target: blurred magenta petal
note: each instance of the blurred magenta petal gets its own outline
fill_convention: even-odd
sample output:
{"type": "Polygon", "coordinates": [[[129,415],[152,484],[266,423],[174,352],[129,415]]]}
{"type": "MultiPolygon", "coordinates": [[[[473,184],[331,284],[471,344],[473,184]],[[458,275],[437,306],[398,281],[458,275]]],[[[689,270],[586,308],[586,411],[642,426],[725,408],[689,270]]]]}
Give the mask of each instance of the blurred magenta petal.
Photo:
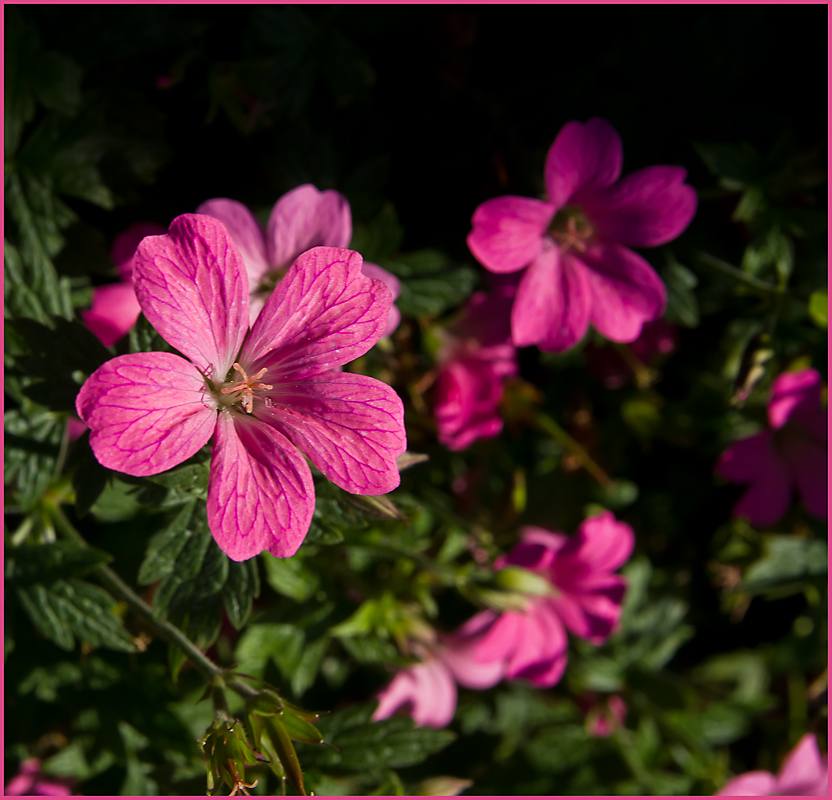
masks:
{"type": "Polygon", "coordinates": [[[807,368],[794,372],[780,374],[773,383],[769,408],[769,419],[773,429],[734,442],[723,452],[714,468],[715,474],[730,482],[750,485],[732,510],[732,517],[745,517],[753,524],[763,526],[774,525],[787,513],[795,487],[810,514],[822,519],[828,517],[828,435],[825,409],[820,408],[820,376],[815,369],[807,368]]]}
{"type": "Polygon", "coordinates": [[[768,410],[768,418],[772,429],[782,428],[790,419],[802,421],[817,414],[821,401],[821,375],[811,367],[797,371],[781,373],[773,382],[768,410]]]}
{"type": "Polygon", "coordinates": [[[489,269],[497,273],[504,273],[518,270],[526,266],[537,258],[542,248],[542,237],[556,209],[548,203],[523,197],[506,196],[486,201],[477,208],[472,219],[474,228],[467,238],[468,245],[475,257],[489,269]]]}
{"type": "Polygon", "coordinates": [[[697,206],[696,190],[684,183],[687,173],[682,167],[654,166],[632,173],[605,190],[596,194],[584,203],[584,209],[597,229],[599,236],[624,245],[636,247],[654,247],[670,241],[682,233],[692,220],[697,206]]]}
{"type": "Polygon", "coordinates": [[[178,356],[168,353],[140,353],[120,356],[105,363],[83,385],[76,399],[76,407],[79,417],[90,429],[90,444],[99,462],[110,469],[136,476],[153,475],[171,468],[193,455],[210,440],[216,419],[216,410],[206,393],[204,380],[194,365],[178,356]]]}
{"type": "Polygon", "coordinates": [[[135,324],[141,311],[132,283],[116,283],[94,288],[91,310],[81,310],[82,319],[86,327],[93,332],[102,343],[108,347],[120,340],[135,324]]]}
{"type": "Polygon", "coordinates": [[[558,134],[548,153],[544,169],[544,179],[550,202],[558,209],[568,204],[579,191],[585,194],[607,188],[617,180],[621,172],[623,158],[621,140],[614,128],[603,118],[592,118],[585,125],[575,121],[567,122],[558,134]]]}
{"type": "Polygon", "coordinates": [[[585,125],[572,120],[558,134],[547,156],[544,175],[549,202],[513,197],[493,198],[477,207],[468,240],[472,254],[492,272],[509,272],[527,266],[512,311],[512,337],[516,347],[536,344],[545,351],[559,352],[579,344],[590,322],[602,335],[619,342],[633,342],[638,338],[645,323],[660,318],[666,303],[666,289],[650,265],[622,245],[653,246],[672,240],[686,228],[696,211],[696,193],[684,181],[686,173],[682,168],[666,166],[648,167],[619,180],[622,161],[621,141],[607,121],[593,117],[585,125]]]}
{"type": "Polygon", "coordinates": [[[269,298],[256,321],[246,342],[243,355],[250,359],[255,371],[267,366],[270,373],[279,371],[284,380],[295,380],[317,374],[352,361],[367,352],[384,332],[392,298],[389,290],[382,282],[370,279],[361,273],[362,259],[358,253],[343,248],[317,247],[305,253],[296,260],[269,298]]]}
{"type": "Polygon", "coordinates": [[[579,576],[613,571],[621,567],[629,558],[634,548],[635,540],[633,530],[628,524],[618,521],[611,512],[606,511],[598,515],[584,520],[579,527],[577,533],[558,551],[556,567],[574,580],[579,576]]]}
{"type": "Polygon", "coordinates": [[[588,247],[580,256],[580,260],[588,267],[587,276],[592,296],[590,321],[594,328],[608,339],[619,342],[632,342],[638,338],[646,321],[656,319],[664,313],[667,298],[664,284],[649,264],[632,251],[613,243],[601,243],[588,247]]]}
{"type": "Polygon", "coordinates": [[[392,297],[384,284],[361,274],[361,256],[341,248],[315,248],[298,259],[267,303],[249,336],[246,277],[242,260],[222,223],[208,215],[185,215],[173,221],[170,234],[144,239],[136,256],[134,281],[143,312],[169,342],[192,360],[168,353],[142,353],[115,358],[98,369],[83,386],[75,403],[80,417],[90,428],[90,444],[103,465],[135,475],[153,475],[187,460],[216,434],[208,492],[208,522],[217,544],[234,560],[245,560],[264,550],[283,558],[296,552],[308,530],[315,505],[311,472],[295,445],[305,448],[314,464],[350,491],[381,493],[399,484],[396,459],[406,448],[402,403],[390,387],[367,377],[341,373],[337,368],[371,348],[383,331],[392,297]]]}
{"type": "Polygon", "coordinates": [[[439,659],[432,658],[422,663],[417,664],[400,671],[393,680],[379,695],[379,705],[372,717],[376,721],[390,717],[397,710],[403,707],[418,725],[439,728],[447,726],[453,718],[456,706],[457,694],[456,687],[450,671],[439,659]]]}
{"type": "Polygon", "coordinates": [[[623,726],[628,708],[622,698],[617,695],[611,695],[603,706],[594,708],[587,716],[587,730],[590,735],[597,738],[605,738],[610,736],[617,727],[623,726]]]}
{"type": "Polygon", "coordinates": [[[73,781],[65,778],[54,778],[43,774],[40,769],[40,761],[36,758],[30,758],[23,761],[20,765],[19,771],[4,788],[4,796],[68,796],[72,794],[70,787],[73,781]]]}
{"type": "Polygon", "coordinates": [[[131,284],[132,279],[133,257],[138,246],[142,239],[148,236],[166,234],[166,229],[160,225],[148,222],[139,222],[131,225],[124,231],[115,237],[111,250],[111,258],[118,271],[121,281],[131,284]]]}
{"type": "Polygon", "coordinates": [[[502,679],[504,672],[503,664],[499,661],[484,663],[477,660],[477,646],[482,633],[489,628],[497,616],[495,612],[487,610],[474,616],[454,632],[440,637],[441,646],[437,648],[437,655],[449,669],[458,683],[469,688],[481,690],[495,685],[502,679]]]}
{"type": "Polygon", "coordinates": [[[365,495],[383,494],[396,488],[401,480],[395,459],[406,449],[403,402],[392,388],[372,378],[349,373],[326,372],[300,381],[275,385],[268,395],[272,403],[261,411],[261,418],[292,441],[326,477],[347,491],[365,495]]]}
{"type": "Polygon", "coordinates": [[[209,525],[220,547],[233,560],[240,561],[250,558],[265,550],[280,558],[294,555],[308,531],[314,509],[314,487],[309,467],[297,450],[284,436],[256,418],[222,411],[216,422],[216,441],[212,456],[207,508],[209,525]]]}
{"type": "Polygon", "coordinates": [[[548,245],[522,277],[511,316],[513,341],[519,347],[539,343],[543,349],[557,351],[568,349],[581,341],[589,326],[591,307],[591,290],[586,269],[580,261],[568,255],[561,254],[556,247],[548,245]]]}
{"type": "MultiPolygon", "coordinates": [[[[362,273],[368,277],[373,279],[382,281],[390,291],[394,302],[398,297],[400,293],[401,287],[399,279],[390,272],[375,264],[365,261],[362,265],[362,273]]],[[[394,303],[390,308],[388,315],[387,324],[382,336],[389,336],[395,331],[399,324],[401,319],[401,315],[394,303]]]]}
{"type": "Polygon", "coordinates": [[[266,243],[269,263],[274,268],[288,267],[300,254],[313,247],[322,246],[346,248],[349,244],[352,234],[351,214],[348,202],[344,196],[333,190],[320,191],[311,184],[305,184],[283,195],[274,206],[269,219],[266,234],[266,243]]]}
{"type": "Polygon", "coordinates": [[[248,277],[250,293],[254,293],[269,270],[269,263],[266,250],[264,232],[261,225],[247,207],[237,201],[225,198],[217,198],[206,201],[196,208],[196,213],[210,216],[222,222],[235,244],[243,260],[248,277]]]}
{"type": "Polygon", "coordinates": [[[765,771],[752,771],[739,776],[729,781],[716,795],[722,796],[825,796],[828,791],[828,776],[827,757],[820,754],[815,735],[806,733],[786,757],[777,776],[765,771]]]}
{"type": "MultiPolygon", "coordinates": [[[[222,198],[210,199],[199,206],[197,213],[209,215],[222,221],[241,253],[249,282],[249,309],[250,321],[253,325],[273,290],[296,259],[315,246],[346,248],[352,236],[351,212],[346,197],[333,190],[320,191],[309,183],[294,189],[279,198],[270,214],[267,230],[264,231],[252,213],[239,202],[222,198]]],[[[382,281],[389,289],[395,301],[401,288],[398,279],[378,265],[365,263],[361,270],[370,278],[382,281]]],[[[383,335],[389,336],[399,324],[401,316],[396,306],[391,306],[387,315],[387,323],[383,335]]]]}
{"type": "Polygon", "coordinates": [[[502,429],[503,423],[499,411],[499,404],[503,394],[503,379],[517,372],[515,349],[511,343],[508,314],[517,286],[513,278],[495,282],[492,293],[478,292],[472,296],[456,322],[443,331],[443,342],[438,355],[439,368],[436,384],[435,412],[439,441],[451,450],[464,450],[476,440],[496,436],[502,429]]]}
{"type": "Polygon", "coordinates": [[[248,318],[248,295],[242,260],[225,228],[208,216],[189,214],[179,216],[172,222],[168,235],[145,238],[139,245],[134,261],[134,286],[145,317],[161,336],[190,360],[213,380],[223,380],[237,357],[246,334],[248,318]]]}

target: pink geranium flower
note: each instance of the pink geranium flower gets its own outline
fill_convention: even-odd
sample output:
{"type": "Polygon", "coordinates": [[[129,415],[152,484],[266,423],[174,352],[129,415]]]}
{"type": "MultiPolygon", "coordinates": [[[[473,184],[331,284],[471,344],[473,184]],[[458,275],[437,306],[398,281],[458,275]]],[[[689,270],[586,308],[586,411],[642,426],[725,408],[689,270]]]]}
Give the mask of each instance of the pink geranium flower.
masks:
{"type": "Polygon", "coordinates": [[[591,709],[586,718],[587,731],[592,736],[598,738],[605,738],[611,736],[614,730],[623,725],[626,717],[627,707],[623,699],[617,695],[611,695],[603,706],[591,709]]]}
{"type": "MultiPolygon", "coordinates": [[[[255,320],[268,296],[288,268],[301,253],[315,246],[348,247],[352,236],[351,212],[347,198],[333,190],[320,191],[310,184],[305,184],[283,195],[273,208],[265,231],[249,209],[239,202],[224,198],[215,198],[202,203],[197,209],[197,213],[209,215],[223,222],[240,250],[249,280],[251,323],[255,320]]],[[[390,290],[395,301],[401,287],[397,278],[377,265],[364,262],[361,271],[369,277],[382,281],[390,290]]],[[[391,304],[383,336],[389,336],[400,323],[400,312],[391,304]]]]}
{"type": "Polygon", "coordinates": [[[368,377],[340,372],[336,368],[365,353],[383,333],[392,296],[384,284],[362,275],[360,254],[340,248],[314,248],[297,259],[266,303],[254,326],[249,330],[247,281],[240,255],[222,223],[204,215],[183,215],[174,220],[167,235],[144,238],[134,260],[134,284],[144,315],[165,340],[186,357],[165,353],[142,353],[120,356],[102,365],[84,384],[75,403],[79,415],[91,430],[90,443],[98,460],[106,467],[135,476],[155,475],[185,461],[214,437],[208,494],[208,523],[218,544],[235,561],[249,558],[264,550],[280,557],[293,555],[306,535],[314,508],[314,492],[310,469],[297,448],[331,481],[353,493],[382,494],[400,483],[396,460],[406,447],[402,402],[389,386],[368,377]]]}
{"type": "Polygon", "coordinates": [[[548,200],[508,196],[491,199],[480,205],[473,215],[468,244],[475,257],[492,272],[509,273],[528,267],[521,280],[512,312],[512,333],[515,346],[538,345],[541,349],[557,352],[572,347],[582,339],[590,323],[604,336],[614,341],[631,342],[638,337],[644,322],[661,317],[666,304],[665,286],[649,264],[627,247],[653,247],[670,241],[685,229],[693,217],[697,204],[695,191],[683,182],[687,172],[680,167],[660,166],[644,168],[620,180],[622,164],[621,138],[606,120],[594,118],[583,124],[572,120],[561,129],[548,153],[544,174],[548,200]]]}
{"type": "Polygon", "coordinates": [[[81,311],[82,321],[105,346],[111,346],[119,340],[134,326],[141,311],[132,283],[132,270],[133,256],[139,243],[144,237],[166,233],[165,229],[153,223],[135,223],[115,238],[111,252],[111,257],[119,273],[120,282],[94,288],[91,309],[81,311]]]}
{"type": "Polygon", "coordinates": [[[479,663],[502,662],[506,678],[527,680],[539,687],[552,686],[560,680],[567,662],[567,630],[595,644],[601,644],[617,628],[627,579],[612,573],[628,559],[634,546],[634,533],[628,524],[617,521],[609,511],[583,522],[573,538],[534,527],[526,527],[521,531],[522,540],[509,555],[495,562],[496,568],[514,565],[544,576],[553,589],[549,595],[529,597],[526,610],[503,612],[485,611],[475,617],[480,619],[480,637],[474,648],[474,657],[479,663]]]}
{"type": "Polygon", "coordinates": [[[491,295],[478,291],[471,298],[460,319],[443,333],[444,340],[438,355],[439,369],[437,380],[435,410],[440,442],[452,450],[463,450],[478,439],[496,436],[501,431],[503,423],[498,408],[503,392],[503,379],[517,373],[516,353],[510,337],[509,314],[516,287],[516,281],[495,281],[495,290],[491,295]]]}
{"type": "Polygon", "coordinates": [[[820,755],[815,734],[805,734],[794,748],[786,757],[777,776],[767,771],[752,771],[739,776],[729,781],[716,795],[723,796],[825,796],[828,791],[827,757],[820,755]]]}
{"type": "Polygon", "coordinates": [[[788,511],[795,486],[809,512],[819,518],[827,519],[827,451],[828,433],[826,411],[821,405],[821,376],[815,369],[808,368],[781,374],[774,381],[768,408],[769,430],[734,442],[721,456],[715,468],[715,473],[729,482],[751,484],[732,510],[732,517],[747,517],[755,525],[773,525],[788,511]]]}
{"type": "Polygon", "coordinates": [[[456,683],[479,691],[496,685],[503,677],[502,665],[497,662],[481,663],[475,659],[475,648],[482,629],[482,620],[475,616],[454,633],[440,636],[438,643],[431,648],[425,648],[423,661],[399,671],[392,681],[378,696],[379,704],[373,716],[374,720],[386,719],[401,708],[419,724],[437,728],[446,727],[454,717],[457,700],[456,683]]]}
{"type": "Polygon", "coordinates": [[[17,774],[4,789],[5,796],[67,796],[72,794],[70,787],[72,782],[66,779],[46,777],[41,771],[39,758],[30,758],[23,761],[17,774]]]}

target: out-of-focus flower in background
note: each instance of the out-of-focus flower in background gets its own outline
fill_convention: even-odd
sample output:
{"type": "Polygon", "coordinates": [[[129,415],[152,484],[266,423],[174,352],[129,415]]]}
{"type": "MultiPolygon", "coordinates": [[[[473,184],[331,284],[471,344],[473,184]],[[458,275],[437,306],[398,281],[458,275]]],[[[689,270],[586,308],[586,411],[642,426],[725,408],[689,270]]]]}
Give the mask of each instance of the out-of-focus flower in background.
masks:
{"type": "Polygon", "coordinates": [[[813,516],[823,519],[827,518],[828,467],[827,463],[828,431],[826,410],[821,404],[821,376],[815,369],[807,368],[781,374],[773,382],[768,409],[769,430],[736,441],[723,453],[715,467],[716,474],[729,482],[750,485],[732,510],[732,517],[745,517],[753,524],[762,526],[777,523],[789,509],[795,487],[807,509],[813,516]]]}
{"type": "Polygon", "coordinates": [[[606,120],[596,117],[583,124],[573,120],[562,127],[548,153],[544,171],[547,201],[508,195],[483,202],[474,212],[468,243],[472,253],[488,270],[504,274],[528,268],[520,281],[512,313],[512,335],[516,347],[536,344],[543,350],[558,352],[573,347],[583,338],[590,324],[606,338],[619,342],[636,341],[645,322],[660,318],[666,304],[666,288],[651,266],[628,247],[653,247],[671,241],[687,227],[695,213],[697,202],[695,190],[684,182],[687,172],[681,167],[661,166],[646,167],[621,179],[622,147],[618,134],[606,120]]]}
{"type": "Polygon", "coordinates": [[[820,755],[815,734],[805,734],[786,757],[777,775],[761,770],[745,773],[730,780],[716,795],[722,796],[826,796],[828,791],[828,775],[827,756],[820,755]]]}
{"type": "Polygon", "coordinates": [[[594,706],[590,709],[586,717],[586,727],[590,735],[597,738],[608,738],[616,728],[623,725],[626,717],[627,707],[623,699],[617,695],[610,695],[603,704],[594,706]]]}
{"type": "MultiPolygon", "coordinates": [[[[312,184],[304,184],[283,195],[274,205],[265,230],[247,207],[237,201],[225,198],[216,198],[205,201],[197,208],[196,213],[211,216],[223,222],[241,253],[248,276],[250,295],[249,307],[252,324],[260,312],[267,298],[288,268],[300,254],[315,246],[348,247],[352,236],[351,211],[346,197],[333,190],[320,191],[312,184]]],[[[362,267],[363,274],[386,284],[395,301],[400,291],[399,279],[377,265],[365,262],[362,267]]],[[[399,324],[400,313],[394,304],[390,309],[384,336],[389,336],[399,324]]]]}
{"type": "Polygon", "coordinates": [[[452,450],[463,450],[478,439],[496,436],[504,426],[499,411],[504,379],[517,373],[516,353],[510,337],[509,316],[516,288],[516,279],[499,278],[493,281],[493,292],[478,292],[473,295],[457,321],[440,332],[442,342],[437,357],[439,365],[436,390],[435,412],[440,442],[452,450]]]}
{"type": "Polygon", "coordinates": [[[73,781],[44,775],[41,771],[39,758],[29,758],[22,762],[18,772],[6,786],[3,793],[7,796],[66,796],[72,794],[71,787],[73,781]]]}

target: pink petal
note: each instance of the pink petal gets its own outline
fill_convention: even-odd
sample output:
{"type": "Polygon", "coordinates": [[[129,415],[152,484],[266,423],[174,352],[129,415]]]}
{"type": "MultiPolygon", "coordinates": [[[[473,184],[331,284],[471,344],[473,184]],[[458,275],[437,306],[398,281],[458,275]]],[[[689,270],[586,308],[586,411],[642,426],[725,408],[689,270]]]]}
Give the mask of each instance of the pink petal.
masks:
{"type": "Polygon", "coordinates": [[[587,271],[581,263],[569,255],[562,255],[554,244],[547,241],[545,248],[523,276],[519,285],[511,316],[513,342],[518,347],[536,344],[543,350],[554,352],[566,350],[578,343],[586,333],[590,316],[591,291],[587,271]]]}
{"type": "Polygon", "coordinates": [[[498,411],[498,405],[503,393],[502,379],[494,372],[489,362],[472,355],[446,364],[441,367],[437,380],[435,411],[439,441],[451,450],[463,450],[478,439],[496,436],[501,431],[503,423],[498,411]]]}
{"type": "Polygon", "coordinates": [[[552,605],[544,601],[532,602],[524,618],[524,624],[518,645],[506,669],[506,678],[526,678],[529,671],[534,675],[541,666],[548,665],[562,657],[567,648],[567,636],[563,626],[552,605]]]}
{"type": "Polygon", "coordinates": [[[752,771],[739,776],[731,780],[718,792],[716,796],[771,796],[776,790],[776,780],[771,773],[763,771],[752,771]]]}
{"type": "MultiPolygon", "coordinates": [[[[365,261],[362,265],[361,272],[369,278],[382,281],[390,291],[394,302],[400,293],[400,282],[398,278],[378,265],[365,261]]],[[[388,315],[387,324],[382,336],[390,336],[397,328],[401,319],[401,315],[398,309],[395,305],[391,305],[388,315]]]]}
{"type": "Polygon", "coordinates": [[[305,184],[283,195],[274,206],[268,222],[266,237],[268,260],[272,268],[288,267],[298,256],[313,247],[320,246],[347,248],[352,236],[351,214],[347,198],[333,190],[319,191],[312,184],[305,184]]]}
{"type": "Polygon", "coordinates": [[[216,198],[204,202],[196,209],[196,213],[212,217],[222,222],[237,248],[242,258],[248,278],[249,293],[253,293],[270,270],[270,266],[266,252],[265,235],[261,225],[247,207],[237,201],[224,198],[216,198]]]}
{"type": "Polygon", "coordinates": [[[501,614],[476,644],[474,656],[477,663],[485,664],[496,661],[505,662],[511,657],[520,641],[524,625],[524,616],[521,612],[508,611],[501,614]]]}
{"type": "Polygon", "coordinates": [[[568,122],[558,134],[548,153],[544,170],[544,178],[549,200],[557,209],[565,206],[578,195],[582,196],[607,187],[614,183],[621,173],[622,159],[622,147],[620,138],[614,128],[604,119],[592,118],[585,124],[574,121],[568,122]]]}
{"type": "Polygon", "coordinates": [[[248,297],[247,282],[241,258],[223,224],[207,215],[184,214],[173,220],[168,235],[145,238],[139,246],[134,262],[134,285],[139,302],[147,319],[166,341],[190,359],[214,380],[223,381],[234,362],[247,333],[248,319],[248,297]]]}
{"type": "Polygon", "coordinates": [[[309,529],[315,505],[314,487],[309,467],[297,450],[284,436],[253,416],[223,410],[219,415],[216,427],[216,442],[212,458],[207,505],[209,526],[218,545],[232,560],[243,561],[266,550],[278,558],[289,557],[296,552],[309,529]]]}
{"type": "Polygon", "coordinates": [[[627,586],[626,579],[616,574],[597,578],[594,586],[571,591],[567,587],[563,587],[563,593],[550,601],[565,624],[574,634],[595,644],[601,644],[616,628],[620,619],[622,602],[627,586]]]}
{"type": "Polygon", "coordinates": [[[108,347],[116,343],[134,326],[141,312],[141,308],[131,283],[118,283],[95,288],[93,292],[92,309],[80,312],[85,326],[95,334],[104,345],[108,347]]]}
{"type": "Polygon", "coordinates": [[[520,531],[523,543],[532,544],[540,544],[556,553],[569,542],[570,538],[564,535],[533,526],[524,526],[520,531]]]}
{"type": "Polygon", "coordinates": [[[76,401],[77,414],[90,429],[90,444],[99,462],[106,467],[135,476],[153,475],[171,468],[192,456],[211,439],[216,414],[202,377],[194,366],[180,357],[169,353],[141,353],[121,356],[107,362],[92,374],[81,388],[76,401]]]}
{"type": "Polygon", "coordinates": [[[810,416],[816,412],[821,402],[821,375],[811,367],[797,371],[783,373],[776,378],[772,386],[770,402],[768,408],[768,416],[772,428],[776,429],[782,427],[792,416],[796,421],[805,416],[810,416]]]}
{"type": "Polygon", "coordinates": [[[802,500],[809,512],[815,517],[826,519],[828,515],[828,460],[826,447],[821,447],[814,441],[803,439],[798,432],[791,441],[786,443],[786,461],[802,500]]]}
{"type": "Polygon", "coordinates": [[[756,479],[760,473],[771,460],[776,457],[771,447],[772,437],[770,432],[765,431],[758,434],[735,441],[723,452],[714,468],[714,472],[725,480],[734,483],[749,483],[756,479]]]}
{"type": "Polygon", "coordinates": [[[796,795],[821,794],[826,792],[815,792],[819,783],[825,784],[827,776],[827,770],[819,751],[815,735],[807,733],[802,737],[798,743],[786,757],[777,776],[777,792],[781,795],[796,795]]]}
{"type": "Polygon", "coordinates": [[[121,280],[128,283],[132,283],[133,256],[141,240],[147,236],[153,236],[167,233],[165,228],[155,223],[141,222],[132,224],[129,228],[115,237],[111,250],[111,258],[117,269],[121,280]]]}
{"type": "Polygon", "coordinates": [[[513,196],[505,196],[489,200],[478,206],[472,218],[473,229],[467,238],[468,246],[475,258],[489,270],[499,273],[513,272],[527,266],[539,256],[542,248],[543,236],[553,217],[555,209],[552,205],[539,200],[513,196]]]}
{"type": "Polygon", "coordinates": [[[634,547],[635,538],[633,530],[627,523],[617,521],[612,512],[606,511],[599,515],[585,520],[581,524],[577,533],[558,554],[558,562],[566,559],[569,563],[569,569],[574,571],[576,563],[585,566],[588,571],[597,572],[609,572],[618,569],[630,556],[634,547]]]}
{"type": "Polygon", "coordinates": [[[403,403],[392,387],[370,377],[350,373],[328,372],[299,381],[277,385],[266,394],[270,401],[257,411],[258,416],[293,442],[325,476],[342,488],[353,493],[368,495],[383,494],[397,487],[401,481],[395,459],[406,449],[403,403]]]}
{"type": "Polygon", "coordinates": [[[538,664],[526,670],[522,677],[533,685],[539,688],[548,688],[558,683],[563,675],[568,661],[568,654],[566,650],[561,655],[550,662],[538,664]]]}
{"type": "Polygon", "coordinates": [[[696,212],[697,198],[695,190],[684,182],[687,172],[680,167],[654,166],[632,173],[608,188],[582,200],[582,208],[601,237],[625,245],[639,247],[651,247],[663,244],[677,237],[688,225],[696,212]]]}
{"type": "Polygon", "coordinates": [[[417,697],[416,683],[412,669],[405,669],[398,672],[393,679],[378,695],[379,704],[372,716],[373,721],[386,719],[393,715],[397,709],[406,703],[412,703],[416,701],[417,697]]]}
{"type": "Polygon", "coordinates": [[[499,682],[503,678],[504,666],[501,661],[482,663],[476,660],[477,645],[498,616],[492,610],[486,610],[475,615],[456,631],[441,637],[442,644],[437,649],[437,655],[449,669],[458,683],[469,688],[481,690],[489,688],[499,682]]]}
{"type": "Polygon", "coordinates": [[[580,260],[588,267],[587,274],[592,297],[591,322],[597,331],[612,341],[631,342],[638,338],[645,322],[659,318],[664,312],[666,304],[666,291],[663,283],[651,266],[637,254],[616,244],[605,242],[597,242],[580,254],[580,260]]]}
{"type": "Polygon", "coordinates": [[[354,251],[331,247],[315,247],[298,258],[270,296],[255,323],[241,357],[256,371],[266,366],[271,376],[282,375],[284,380],[294,380],[318,374],[349,362],[368,351],[384,332],[392,299],[389,289],[381,282],[366,277],[361,273],[362,257],[354,251]]]}
{"type": "Polygon", "coordinates": [[[435,659],[410,668],[414,673],[416,695],[411,714],[417,725],[424,725],[436,728],[443,728],[453,720],[457,702],[457,690],[451,672],[441,661],[435,659]]]}

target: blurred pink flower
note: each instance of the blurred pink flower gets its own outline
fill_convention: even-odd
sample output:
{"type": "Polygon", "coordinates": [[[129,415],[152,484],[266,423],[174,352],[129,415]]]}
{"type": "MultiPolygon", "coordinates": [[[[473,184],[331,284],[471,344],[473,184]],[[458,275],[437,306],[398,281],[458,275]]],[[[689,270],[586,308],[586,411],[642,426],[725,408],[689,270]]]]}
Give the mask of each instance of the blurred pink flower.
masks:
{"type": "MultiPolygon", "coordinates": [[[[612,345],[597,346],[591,342],[585,349],[586,362],[588,371],[610,389],[618,389],[625,385],[634,375],[634,369],[612,345]]],[[[654,320],[644,324],[640,337],[628,345],[633,355],[641,364],[648,366],[657,356],[670,354],[676,348],[677,334],[676,326],[663,320],[654,320]]]]}
{"type": "Polygon", "coordinates": [[[583,338],[590,323],[606,338],[624,343],[637,339],[644,322],[660,318],[666,304],[665,286],[650,265],[627,247],[653,247],[670,241],[680,234],[692,220],[698,203],[694,189],[684,183],[686,171],[680,167],[650,166],[621,179],[622,147],[618,134],[606,120],[594,118],[584,124],[571,120],[560,130],[547,156],[544,173],[547,201],[508,195],[488,200],[476,208],[467,242],[472,253],[490,271],[508,274],[528,267],[521,280],[512,312],[512,333],[515,346],[537,345],[544,350],[558,352],[574,346],[583,338]]]}
{"type": "Polygon", "coordinates": [[[90,429],[90,444],[97,459],[108,468],[136,476],[156,475],[186,460],[214,438],[207,503],[209,526],[221,550],[238,562],[266,550],[278,557],[292,556],[307,534],[315,504],[311,470],[299,450],[329,479],[351,493],[380,494],[394,489],[400,482],[396,459],[406,448],[402,401],[390,386],[368,377],[336,370],[364,353],[381,337],[392,296],[384,284],[361,274],[361,256],[350,250],[328,247],[312,248],[295,261],[249,331],[247,282],[242,260],[221,222],[205,215],[182,215],[174,220],[167,235],[144,238],[134,258],[134,285],[144,314],[161,336],[186,357],[165,353],[142,353],[120,356],[105,363],[83,384],[76,401],[77,412],[90,429]]]}
{"type": "Polygon", "coordinates": [[[612,573],[628,559],[634,546],[634,533],[628,524],[618,521],[607,511],[582,523],[573,537],[528,526],[521,531],[522,540],[509,555],[495,561],[496,569],[514,565],[544,576],[552,588],[551,594],[529,596],[526,610],[505,612],[483,611],[473,619],[479,619],[478,640],[473,647],[474,659],[481,663],[499,662],[503,665],[506,678],[524,679],[539,687],[553,686],[561,679],[567,662],[567,630],[595,644],[600,644],[617,628],[627,579],[612,573]]]}
{"type": "Polygon", "coordinates": [[[66,796],[72,794],[70,787],[73,781],[67,779],[46,777],[41,771],[39,758],[28,758],[21,763],[18,773],[6,786],[4,792],[5,796],[66,796]]]}
{"type": "MultiPolygon", "coordinates": [[[[274,205],[265,231],[249,209],[237,201],[224,198],[211,199],[201,204],[195,212],[219,219],[226,227],[240,251],[249,279],[250,300],[249,307],[252,325],[268,296],[287,269],[300,254],[315,246],[348,247],[352,236],[351,212],[347,198],[333,190],[320,191],[311,184],[304,184],[283,195],[274,205]]],[[[387,286],[395,301],[400,291],[400,283],[396,277],[377,265],[364,262],[361,271],[369,277],[381,281],[387,286]]],[[[383,336],[389,336],[397,327],[400,321],[400,311],[392,304],[383,336]]]]}
{"type": "Polygon", "coordinates": [[[627,707],[622,698],[617,695],[610,695],[603,706],[591,709],[586,718],[586,724],[589,734],[594,737],[601,738],[609,737],[615,728],[623,725],[626,717],[627,707]]]}
{"type": "Polygon", "coordinates": [[[821,376],[815,369],[808,368],[797,371],[782,373],[773,382],[768,410],[770,429],[735,442],[723,453],[715,467],[716,474],[729,482],[751,484],[732,510],[732,517],[746,517],[753,524],[762,526],[775,524],[788,510],[795,486],[809,512],[818,518],[827,519],[827,454],[828,430],[826,409],[821,406],[821,376]]]}
{"type": "Polygon", "coordinates": [[[443,332],[444,340],[438,355],[439,368],[436,390],[435,412],[440,442],[452,450],[463,450],[478,439],[496,436],[501,431],[503,423],[498,408],[503,392],[503,379],[517,373],[516,353],[510,339],[509,314],[516,288],[516,280],[493,280],[494,290],[490,295],[480,291],[473,295],[458,321],[443,332]]]}
{"type": "Polygon", "coordinates": [[[153,223],[135,223],[115,238],[111,251],[111,257],[117,268],[121,282],[94,288],[91,309],[81,312],[83,322],[105,346],[110,346],[122,338],[134,325],[141,311],[132,283],[132,270],[133,256],[139,243],[144,237],[162,234],[166,232],[164,228],[153,223]]]}
{"type": "Polygon", "coordinates": [[[777,776],[767,771],[754,771],[743,774],[729,781],[716,795],[721,796],[826,796],[828,791],[827,757],[820,755],[815,735],[806,733],[785,759],[777,776]]]}
{"type": "Polygon", "coordinates": [[[424,648],[424,661],[399,671],[392,681],[378,694],[379,704],[373,716],[374,720],[386,719],[401,708],[419,724],[437,728],[446,727],[454,717],[457,699],[456,683],[470,688],[483,690],[497,684],[503,676],[502,668],[499,663],[482,664],[476,660],[474,651],[483,622],[475,616],[454,633],[439,636],[439,642],[431,648],[424,648]]]}

